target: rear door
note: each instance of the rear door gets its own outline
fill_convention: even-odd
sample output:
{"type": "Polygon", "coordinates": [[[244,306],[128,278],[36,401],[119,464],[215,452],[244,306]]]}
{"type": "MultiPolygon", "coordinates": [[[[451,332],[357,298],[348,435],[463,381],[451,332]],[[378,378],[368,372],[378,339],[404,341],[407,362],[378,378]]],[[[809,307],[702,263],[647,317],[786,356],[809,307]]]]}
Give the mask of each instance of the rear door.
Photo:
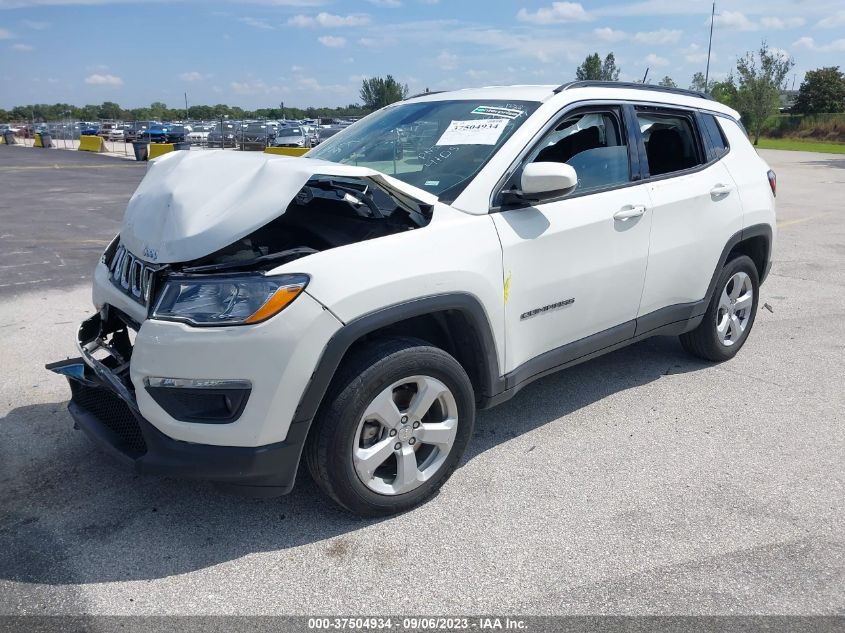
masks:
{"type": "Polygon", "coordinates": [[[564,162],[574,167],[579,179],[577,188],[565,196],[521,208],[504,208],[491,214],[502,244],[505,282],[506,346],[506,371],[517,371],[515,382],[632,337],[646,270],[651,219],[647,186],[638,182],[639,169],[632,169],[631,160],[637,157],[636,148],[631,146],[627,122],[620,106],[595,105],[564,113],[528,152],[505,188],[518,184],[523,165],[533,162],[564,162]]]}
{"type": "Polygon", "coordinates": [[[720,153],[713,149],[707,130],[701,128],[698,114],[693,110],[647,107],[636,107],[635,113],[645,155],[641,157],[653,216],[647,272],[639,312],[638,335],[658,326],[702,313],[702,305],[693,305],[703,300],[723,250],[730,237],[742,228],[742,207],[736,185],[721,159],[727,150],[720,153]]]}

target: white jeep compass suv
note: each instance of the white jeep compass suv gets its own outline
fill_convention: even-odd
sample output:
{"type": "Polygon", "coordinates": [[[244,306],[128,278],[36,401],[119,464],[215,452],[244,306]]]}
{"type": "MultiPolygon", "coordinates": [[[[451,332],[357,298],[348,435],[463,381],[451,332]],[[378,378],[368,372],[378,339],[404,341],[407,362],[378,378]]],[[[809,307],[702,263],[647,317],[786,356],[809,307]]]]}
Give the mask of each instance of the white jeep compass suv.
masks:
{"type": "Polygon", "coordinates": [[[68,407],[78,426],[110,452],[141,472],[206,479],[253,494],[274,495],[290,492],[302,456],[318,485],[340,505],[360,515],[385,515],[410,508],[432,496],[452,473],[471,437],[476,411],[504,402],[537,378],[653,335],[678,335],[688,352],[713,362],[731,359],[745,343],[754,322],[760,288],[770,266],[775,224],[775,176],[749,143],[736,112],[698,93],[637,84],[576,82],[563,85],[496,87],[421,95],[384,108],[337,134],[301,158],[231,152],[175,152],[155,160],[128,205],[121,230],[96,267],[93,298],[99,313],[82,323],[77,337],[81,357],[47,366],[69,379],[73,397],[68,407]]]}

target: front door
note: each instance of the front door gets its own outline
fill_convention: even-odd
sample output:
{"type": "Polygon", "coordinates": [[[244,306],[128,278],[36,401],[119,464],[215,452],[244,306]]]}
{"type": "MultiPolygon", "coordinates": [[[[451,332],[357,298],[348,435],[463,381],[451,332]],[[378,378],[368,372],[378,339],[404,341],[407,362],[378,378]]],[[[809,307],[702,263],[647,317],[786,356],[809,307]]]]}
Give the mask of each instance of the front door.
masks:
{"type": "Polygon", "coordinates": [[[516,383],[570,360],[632,337],[645,277],[651,220],[647,187],[633,181],[628,140],[621,109],[604,106],[565,113],[522,162],[564,162],[575,168],[579,185],[566,196],[524,208],[506,209],[492,215],[502,244],[506,297],[506,372],[516,372],[516,383]]]}

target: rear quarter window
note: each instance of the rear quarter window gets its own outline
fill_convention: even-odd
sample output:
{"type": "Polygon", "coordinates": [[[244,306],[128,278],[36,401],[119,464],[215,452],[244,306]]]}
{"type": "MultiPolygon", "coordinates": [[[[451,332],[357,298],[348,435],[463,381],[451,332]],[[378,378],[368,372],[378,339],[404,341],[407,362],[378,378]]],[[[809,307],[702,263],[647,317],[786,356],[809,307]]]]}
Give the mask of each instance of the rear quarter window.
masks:
{"type": "Polygon", "coordinates": [[[711,160],[717,160],[726,154],[729,150],[729,146],[724,133],[716,117],[710,114],[702,113],[701,118],[704,135],[704,141],[707,146],[708,153],[711,160]]]}

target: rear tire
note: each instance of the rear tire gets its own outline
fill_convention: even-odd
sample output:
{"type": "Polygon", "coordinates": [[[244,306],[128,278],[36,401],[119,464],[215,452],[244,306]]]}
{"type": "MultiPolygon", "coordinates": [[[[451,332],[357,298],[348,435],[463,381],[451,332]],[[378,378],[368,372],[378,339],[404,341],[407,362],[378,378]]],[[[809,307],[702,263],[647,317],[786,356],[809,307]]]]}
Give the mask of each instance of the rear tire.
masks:
{"type": "Polygon", "coordinates": [[[371,517],[386,516],[409,510],[432,497],[452,474],[472,434],[475,414],[474,394],[471,383],[462,366],[450,354],[419,339],[405,338],[386,338],[352,353],[338,371],[315,419],[305,447],[306,462],[312,477],[322,490],[342,507],[355,514],[371,517]]]}
{"type": "Polygon", "coordinates": [[[722,362],[733,358],[743,346],[753,326],[759,299],[759,276],[756,266],[749,257],[742,255],[727,262],[718,277],[716,287],[702,321],[697,328],[680,336],[680,341],[684,349],[692,355],[709,361],[722,362]]]}

